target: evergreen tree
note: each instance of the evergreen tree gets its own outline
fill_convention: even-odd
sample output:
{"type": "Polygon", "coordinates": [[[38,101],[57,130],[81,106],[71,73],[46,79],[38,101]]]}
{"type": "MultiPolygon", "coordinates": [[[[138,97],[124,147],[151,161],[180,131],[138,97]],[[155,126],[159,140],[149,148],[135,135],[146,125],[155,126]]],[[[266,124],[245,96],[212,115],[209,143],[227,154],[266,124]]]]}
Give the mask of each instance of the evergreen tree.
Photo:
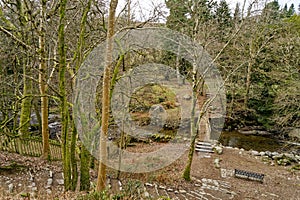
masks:
{"type": "Polygon", "coordinates": [[[233,19],[234,22],[238,22],[241,18],[241,14],[240,5],[241,4],[237,3],[236,4],[234,12],[233,19]]]}
{"type": "Polygon", "coordinates": [[[230,11],[228,3],[224,0],[221,0],[216,10],[216,19],[218,23],[219,27],[220,28],[222,29],[230,26],[231,24],[231,18],[230,11]]]}
{"type": "Polygon", "coordinates": [[[284,7],[282,10],[282,17],[287,17],[288,9],[288,7],[286,3],[284,7]]]}
{"type": "Polygon", "coordinates": [[[295,11],[294,4],[290,4],[292,5],[290,6],[288,12],[287,13],[287,17],[290,17],[295,14],[295,11]]]}
{"type": "Polygon", "coordinates": [[[189,14],[188,10],[189,10],[187,5],[184,0],[165,0],[167,8],[169,8],[170,12],[169,16],[167,18],[167,27],[173,30],[181,31],[187,24],[189,14]]]}
{"type": "Polygon", "coordinates": [[[167,27],[171,29],[184,32],[185,34],[194,35],[197,28],[204,24],[208,22],[213,18],[212,11],[213,7],[215,6],[215,2],[206,0],[193,0],[189,1],[179,0],[165,0],[166,4],[170,11],[170,14],[167,19],[167,27]]]}
{"type": "Polygon", "coordinates": [[[271,2],[266,4],[266,6],[264,7],[262,15],[267,19],[270,20],[275,20],[279,19],[280,15],[278,14],[280,14],[279,9],[280,8],[279,4],[277,0],[275,0],[271,2]]]}

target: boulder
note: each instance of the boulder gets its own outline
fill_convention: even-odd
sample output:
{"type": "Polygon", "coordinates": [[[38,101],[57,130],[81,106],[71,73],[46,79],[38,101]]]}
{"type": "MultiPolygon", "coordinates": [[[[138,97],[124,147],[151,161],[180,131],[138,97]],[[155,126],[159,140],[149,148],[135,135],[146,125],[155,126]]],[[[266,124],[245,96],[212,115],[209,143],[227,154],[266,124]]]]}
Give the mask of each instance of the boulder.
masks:
{"type": "Polygon", "coordinates": [[[278,154],[276,155],[275,155],[271,158],[274,160],[278,160],[283,158],[284,154],[278,154]]]}
{"type": "Polygon", "coordinates": [[[184,95],[183,98],[183,99],[188,101],[192,99],[192,97],[191,96],[187,94],[188,95],[184,95]]]}
{"type": "Polygon", "coordinates": [[[260,153],[258,151],[252,150],[250,153],[254,156],[260,156],[260,153]]]}
{"type": "Polygon", "coordinates": [[[8,191],[9,193],[13,193],[14,187],[14,186],[11,182],[8,186],[8,191]]]}
{"type": "Polygon", "coordinates": [[[219,146],[215,146],[214,149],[215,152],[219,155],[221,155],[223,152],[223,148],[219,146]]]}
{"type": "Polygon", "coordinates": [[[220,168],[221,168],[220,164],[220,160],[221,159],[217,158],[214,160],[214,164],[215,168],[219,169],[220,168]]]}
{"type": "Polygon", "coordinates": [[[260,154],[259,152],[260,156],[265,156],[266,154],[266,152],[260,152],[260,154]]]}

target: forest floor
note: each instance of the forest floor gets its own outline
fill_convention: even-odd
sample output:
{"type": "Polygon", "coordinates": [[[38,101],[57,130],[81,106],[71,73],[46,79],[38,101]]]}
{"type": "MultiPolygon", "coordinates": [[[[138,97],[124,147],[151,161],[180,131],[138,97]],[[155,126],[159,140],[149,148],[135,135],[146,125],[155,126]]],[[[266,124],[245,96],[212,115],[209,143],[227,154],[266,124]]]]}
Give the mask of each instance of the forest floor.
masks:
{"type": "MultiPolygon", "coordinates": [[[[109,169],[111,189],[107,192],[116,194],[119,193],[120,199],[250,199],[286,199],[295,200],[300,199],[300,172],[291,170],[291,166],[281,166],[264,160],[260,157],[254,156],[248,151],[224,147],[222,155],[212,154],[204,158],[202,154],[195,154],[191,172],[192,179],[189,183],[182,179],[182,173],[186,163],[187,153],[179,159],[169,166],[155,172],[140,174],[121,173],[121,180],[123,191],[119,191],[119,185],[116,179],[116,171],[109,169]],[[257,173],[261,173],[265,175],[263,182],[252,181],[234,177],[232,173],[234,169],[239,169],[257,173]],[[220,168],[216,168],[214,163],[217,158],[220,159],[220,168]],[[130,193],[132,197],[125,196],[130,193]]],[[[62,182],[62,167],[60,161],[50,162],[44,161],[39,158],[27,157],[5,152],[0,152],[0,200],[33,199],[80,199],[88,199],[80,197],[85,194],[82,192],[64,192],[62,182]]],[[[97,173],[91,169],[92,179],[95,183],[97,173]]]]}

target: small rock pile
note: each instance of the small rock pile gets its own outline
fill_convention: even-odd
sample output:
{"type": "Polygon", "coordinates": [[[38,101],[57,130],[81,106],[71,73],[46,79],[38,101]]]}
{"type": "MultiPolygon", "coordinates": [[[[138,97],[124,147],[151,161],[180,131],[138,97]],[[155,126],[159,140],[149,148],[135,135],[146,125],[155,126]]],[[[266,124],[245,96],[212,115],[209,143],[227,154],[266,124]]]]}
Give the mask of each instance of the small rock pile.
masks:
{"type": "Polygon", "coordinates": [[[275,163],[279,165],[285,166],[292,165],[300,165],[300,155],[297,154],[297,152],[287,153],[269,152],[271,151],[260,152],[252,150],[252,151],[249,152],[254,156],[258,156],[262,157],[263,161],[271,161],[271,165],[274,165],[275,163]]]}

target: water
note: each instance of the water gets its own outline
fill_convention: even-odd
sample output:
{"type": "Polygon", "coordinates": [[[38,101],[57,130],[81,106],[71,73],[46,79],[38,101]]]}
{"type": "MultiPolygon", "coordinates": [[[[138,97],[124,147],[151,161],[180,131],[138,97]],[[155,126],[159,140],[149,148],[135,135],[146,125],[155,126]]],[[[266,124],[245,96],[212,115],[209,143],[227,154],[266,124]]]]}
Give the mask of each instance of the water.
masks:
{"type": "Polygon", "coordinates": [[[283,143],[274,138],[270,137],[261,136],[255,135],[248,135],[242,134],[236,131],[232,131],[234,132],[222,132],[222,133],[219,140],[224,146],[228,146],[240,148],[247,150],[266,151],[279,151],[279,152],[285,149],[286,145],[283,143]]]}

